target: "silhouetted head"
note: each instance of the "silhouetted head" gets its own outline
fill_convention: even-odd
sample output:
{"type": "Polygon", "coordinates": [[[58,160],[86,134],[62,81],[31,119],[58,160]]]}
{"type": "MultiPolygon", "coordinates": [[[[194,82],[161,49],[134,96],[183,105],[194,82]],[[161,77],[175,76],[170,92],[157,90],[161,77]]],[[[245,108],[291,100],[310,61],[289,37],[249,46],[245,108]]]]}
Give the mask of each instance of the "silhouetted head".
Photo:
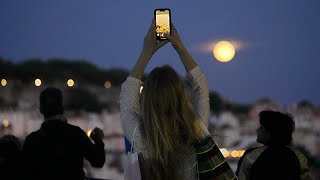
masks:
{"type": "Polygon", "coordinates": [[[264,111],[260,112],[259,116],[260,118],[260,127],[257,132],[258,133],[257,142],[267,145],[289,145],[292,141],[292,134],[295,128],[295,124],[291,115],[275,111],[271,111],[267,110],[269,111],[264,111]]]}
{"type": "Polygon", "coordinates": [[[188,96],[185,91],[184,85],[176,71],[166,64],[165,66],[155,68],[152,70],[144,83],[143,92],[143,110],[142,114],[143,120],[143,131],[145,136],[145,140],[151,159],[158,163],[153,169],[154,173],[163,179],[167,179],[165,175],[172,177],[178,178],[179,171],[173,167],[177,164],[172,160],[178,156],[177,152],[187,144],[195,141],[199,137],[196,130],[199,130],[199,125],[197,119],[197,117],[193,111],[191,103],[188,96]]]}
{"type": "Polygon", "coordinates": [[[42,91],[40,95],[40,111],[44,116],[46,118],[54,116],[63,114],[64,110],[63,105],[63,96],[61,90],[57,89],[59,88],[49,87],[42,91]]]}

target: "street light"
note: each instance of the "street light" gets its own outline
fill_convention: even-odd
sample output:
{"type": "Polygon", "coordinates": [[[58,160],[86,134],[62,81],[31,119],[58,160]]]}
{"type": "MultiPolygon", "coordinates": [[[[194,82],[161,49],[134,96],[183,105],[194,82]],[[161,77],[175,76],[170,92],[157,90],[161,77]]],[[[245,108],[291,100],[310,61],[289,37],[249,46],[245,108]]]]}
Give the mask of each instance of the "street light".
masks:
{"type": "Polygon", "coordinates": [[[70,87],[74,86],[75,83],[73,79],[69,79],[67,82],[67,85],[70,87]]]}
{"type": "Polygon", "coordinates": [[[3,79],[1,80],[1,84],[4,88],[7,84],[7,80],[6,79],[3,79]]]}
{"type": "Polygon", "coordinates": [[[40,79],[36,78],[38,79],[35,79],[34,83],[36,84],[34,85],[38,87],[41,86],[42,83],[40,79]]]}
{"type": "Polygon", "coordinates": [[[3,119],[3,125],[5,128],[9,127],[10,123],[9,121],[5,119],[4,121],[3,119]]]}
{"type": "Polygon", "coordinates": [[[106,81],[104,84],[104,87],[107,89],[111,88],[112,85],[110,81],[106,81]]]}

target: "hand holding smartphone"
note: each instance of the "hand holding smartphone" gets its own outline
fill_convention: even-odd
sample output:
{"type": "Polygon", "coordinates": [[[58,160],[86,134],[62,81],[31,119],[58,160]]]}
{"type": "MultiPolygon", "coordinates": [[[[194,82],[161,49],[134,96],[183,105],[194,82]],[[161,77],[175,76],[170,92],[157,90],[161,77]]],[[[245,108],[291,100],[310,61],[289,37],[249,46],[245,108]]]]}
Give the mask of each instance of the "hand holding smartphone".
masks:
{"type": "Polygon", "coordinates": [[[97,128],[93,128],[95,129],[91,132],[90,137],[91,138],[94,140],[98,139],[102,141],[104,137],[104,133],[102,129],[101,131],[101,129],[96,127],[97,128]]]}
{"type": "Polygon", "coordinates": [[[170,9],[166,8],[164,9],[155,9],[154,12],[155,19],[156,31],[156,37],[158,41],[165,40],[168,38],[164,37],[165,32],[167,34],[171,34],[171,13],[170,9]]]}

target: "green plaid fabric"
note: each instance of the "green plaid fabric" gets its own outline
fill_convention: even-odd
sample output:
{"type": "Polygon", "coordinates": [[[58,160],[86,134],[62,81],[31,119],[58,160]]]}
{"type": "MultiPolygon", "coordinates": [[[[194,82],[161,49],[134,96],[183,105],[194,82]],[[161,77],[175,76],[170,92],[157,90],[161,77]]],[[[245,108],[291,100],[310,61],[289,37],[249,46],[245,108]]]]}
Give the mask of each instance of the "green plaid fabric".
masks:
{"type": "Polygon", "coordinates": [[[196,153],[198,162],[198,176],[200,180],[230,180],[237,179],[235,175],[226,161],[224,157],[217,146],[210,135],[206,139],[199,143],[195,144],[196,153]]]}

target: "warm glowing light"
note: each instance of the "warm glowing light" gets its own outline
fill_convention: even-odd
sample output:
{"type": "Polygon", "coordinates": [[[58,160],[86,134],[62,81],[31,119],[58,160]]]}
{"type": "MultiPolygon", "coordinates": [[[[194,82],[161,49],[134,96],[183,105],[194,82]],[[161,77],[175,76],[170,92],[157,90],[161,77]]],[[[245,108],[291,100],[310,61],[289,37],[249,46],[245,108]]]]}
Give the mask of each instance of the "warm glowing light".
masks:
{"type": "Polygon", "coordinates": [[[3,125],[5,128],[9,127],[10,123],[8,120],[3,120],[3,125]]]}
{"type": "Polygon", "coordinates": [[[104,84],[104,87],[107,89],[111,88],[112,85],[110,81],[106,81],[104,84]]]}
{"type": "Polygon", "coordinates": [[[70,79],[67,81],[67,85],[70,87],[74,86],[75,83],[74,80],[70,79]]]}
{"type": "Polygon", "coordinates": [[[143,87],[142,85],[140,88],[140,93],[142,93],[143,87]]]}
{"type": "Polygon", "coordinates": [[[244,155],[245,151],[246,150],[240,150],[239,153],[239,157],[242,157],[244,155]]]}
{"type": "Polygon", "coordinates": [[[216,59],[221,62],[228,62],[232,60],[234,58],[236,51],[235,52],[235,47],[231,42],[227,41],[219,41],[219,42],[215,44],[213,50],[213,54],[216,59]]]}
{"type": "Polygon", "coordinates": [[[7,80],[6,79],[3,79],[1,80],[1,84],[4,88],[7,84],[7,80]]]}
{"type": "Polygon", "coordinates": [[[86,135],[87,133],[87,135],[89,138],[92,132],[92,129],[88,129],[86,135]]]}
{"type": "Polygon", "coordinates": [[[240,155],[239,151],[235,150],[234,149],[231,153],[231,156],[234,157],[239,157],[239,153],[240,155]]]}
{"type": "Polygon", "coordinates": [[[230,157],[235,158],[239,158],[243,156],[245,152],[245,150],[235,150],[229,151],[225,148],[221,148],[220,151],[223,155],[225,158],[230,157]]]}
{"type": "Polygon", "coordinates": [[[225,148],[221,148],[220,151],[222,153],[225,158],[230,156],[230,152],[226,149],[225,148]]]}
{"type": "Polygon", "coordinates": [[[34,85],[38,87],[41,86],[42,83],[40,79],[35,79],[34,83],[36,84],[34,85]]]}

